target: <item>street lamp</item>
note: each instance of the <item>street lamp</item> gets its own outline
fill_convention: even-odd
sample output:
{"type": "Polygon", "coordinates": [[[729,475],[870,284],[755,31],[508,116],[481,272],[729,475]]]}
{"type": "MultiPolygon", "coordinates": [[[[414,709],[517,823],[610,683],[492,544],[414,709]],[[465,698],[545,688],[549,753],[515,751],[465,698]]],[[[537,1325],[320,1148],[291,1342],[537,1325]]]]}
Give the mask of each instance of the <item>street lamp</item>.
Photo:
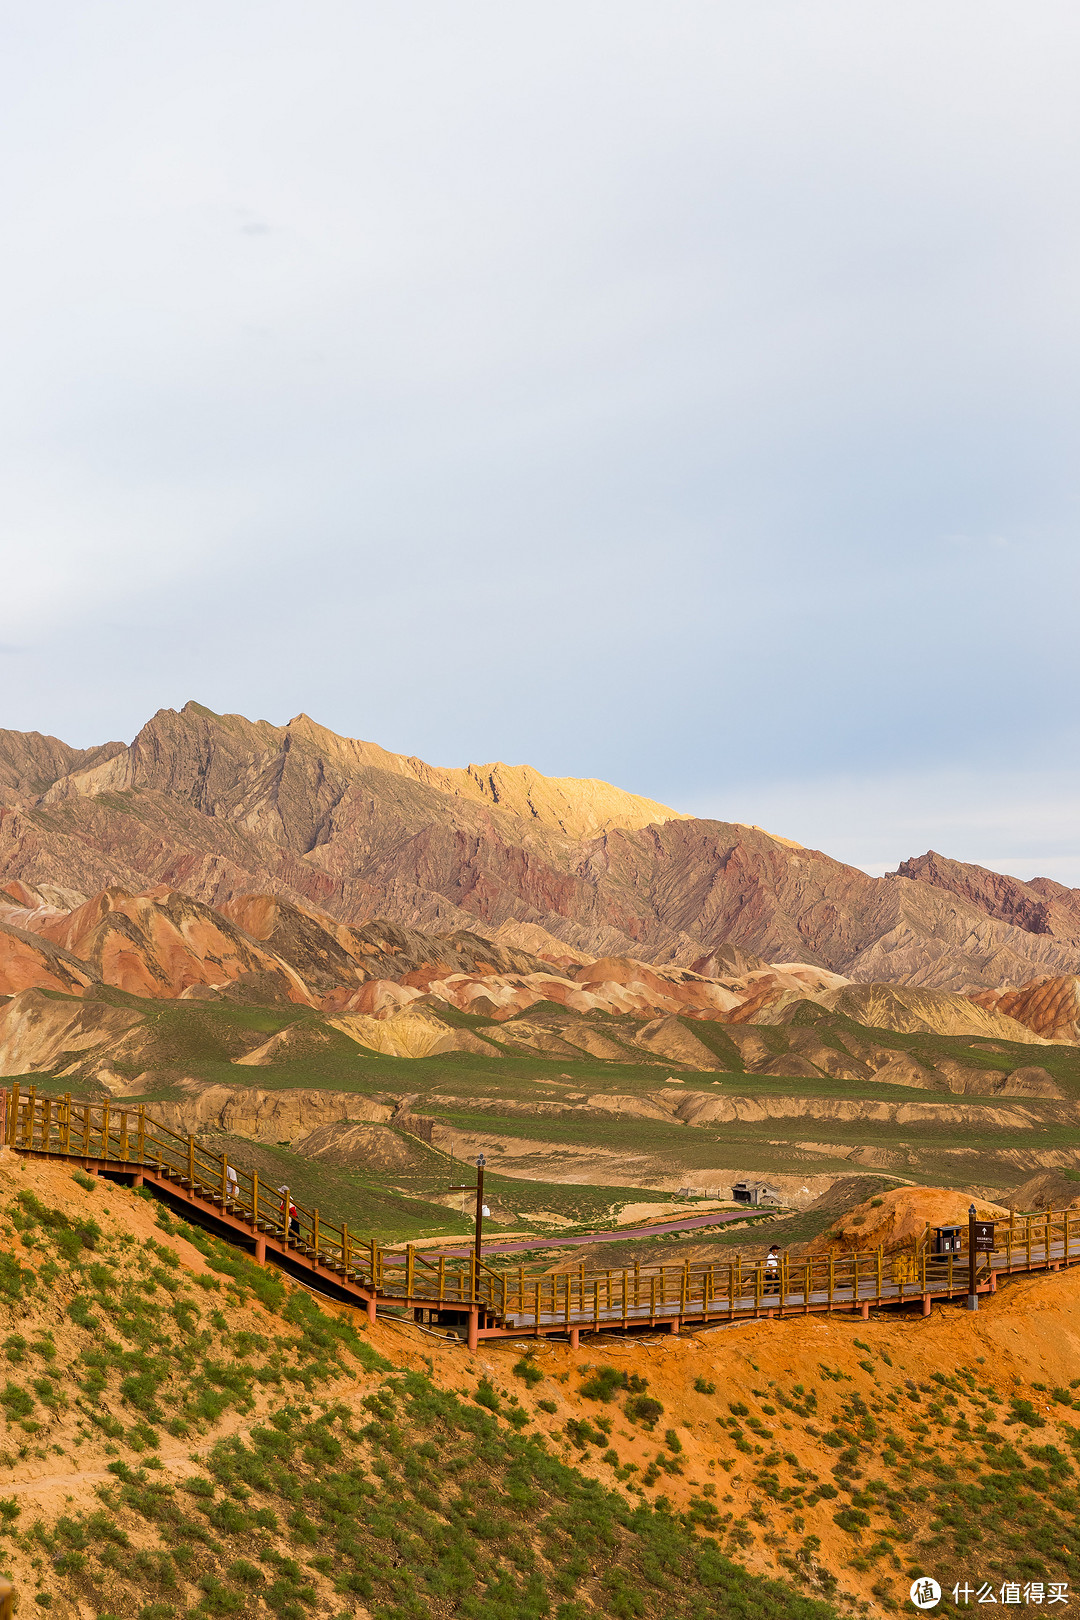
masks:
{"type": "Polygon", "coordinates": [[[482,1228],[485,1209],[483,1196],[484,1188],[484,1173],[486,1161],[484,1154],[479,1154],[476,1160],[477,1176],[475,1187],[464,1184],[452,1184],[451,1190],[469,1192],[476,1191],[474,1254],[477,1262],[481,1261],[482,1241],[482,1228]]]}

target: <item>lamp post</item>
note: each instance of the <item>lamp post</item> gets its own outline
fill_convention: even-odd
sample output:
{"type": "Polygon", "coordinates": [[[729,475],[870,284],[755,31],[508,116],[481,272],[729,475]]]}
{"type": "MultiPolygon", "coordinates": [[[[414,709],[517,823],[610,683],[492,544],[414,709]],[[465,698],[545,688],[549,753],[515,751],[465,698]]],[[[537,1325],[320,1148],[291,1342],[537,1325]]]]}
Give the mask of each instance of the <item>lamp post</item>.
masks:
{"type": "Polygon", "coordinates": [[[474,1250],[477,1263],[481,1261],[482,1237],[482,1230],[484,1210],[483,1192],[484,1184],[484,1172],[486,1161],[484,1154],[480,1154],[476,1159],[477,1169],[475,1231],[474,1250]]]}
{"type": "Polygon", "coordinates": [[[979,1305],[977,1293],[976,1270],[976,1206],[972,1203],[969,1207],[969,1290],[966,1307],[970,1311],[978,1311],[979,1305]]]}
{"type": "Polygon", "coordinates": [[[481,1261],[483,1219],[485,1207],[483,1195],[484,1189],[484,1173],[486,1161],[484,1154],[480,1154],[476,1159],[477,1177],[475,1187],[464,1184],[451,1184],[451,1191],[476,1192],[475,1217],[474,1254],[477,1262],[481,1261]]]}

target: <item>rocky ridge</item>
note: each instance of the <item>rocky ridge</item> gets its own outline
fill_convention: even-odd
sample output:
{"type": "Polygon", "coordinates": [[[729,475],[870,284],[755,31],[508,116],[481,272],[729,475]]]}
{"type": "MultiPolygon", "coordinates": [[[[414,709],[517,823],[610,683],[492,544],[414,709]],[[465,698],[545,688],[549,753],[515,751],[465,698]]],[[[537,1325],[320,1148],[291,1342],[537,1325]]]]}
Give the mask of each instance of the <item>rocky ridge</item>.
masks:
{"type": "Polygon", "coordinates": [[[81,751],[31,732],[0,734],[0,884],[20,883],[46,897],[76,891],[82,899],[115,887],[140,895],[164,886],[223,911],[244,894],[274,894],[356,928],[377,915],[405,928],[480,934],[525,950],[689,965],[727,947],[766,961],[804,963],[851,979],[948,989],[984,988],[1080,973],[1080,896],[1044,879],[1024,885],[929,854],[881,880],[753,827],[688,817],[603,783],[547,778],[523,765],[441,769],[326,730],[302,715],[282,727],[188,704],[180,712],[160,710],[134,740],[81,751]]]}

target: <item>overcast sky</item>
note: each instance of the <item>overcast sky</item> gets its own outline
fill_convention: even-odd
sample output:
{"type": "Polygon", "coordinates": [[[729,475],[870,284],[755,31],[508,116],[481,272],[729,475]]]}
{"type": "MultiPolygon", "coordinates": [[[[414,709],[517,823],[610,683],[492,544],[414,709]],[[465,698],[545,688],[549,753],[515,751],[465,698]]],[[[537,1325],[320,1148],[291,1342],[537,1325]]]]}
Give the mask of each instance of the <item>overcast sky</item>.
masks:
{"type": "Polygon", "coordinates": [[[925,848],[1080,884],[1080,772],[1077,712],[1080,24],[1075,4],[921,0],[437,3],[299,0],[5,0],[0,76],[4,250],[0,256],[3,602],[0,724],[86,742],[131,737],[153,710],[189,699],[281,723],[302,709],[336,729],[444,764],[523,759],[553,774],[602,776],[686,810],[761,823],[878,872],[925,848]]]}

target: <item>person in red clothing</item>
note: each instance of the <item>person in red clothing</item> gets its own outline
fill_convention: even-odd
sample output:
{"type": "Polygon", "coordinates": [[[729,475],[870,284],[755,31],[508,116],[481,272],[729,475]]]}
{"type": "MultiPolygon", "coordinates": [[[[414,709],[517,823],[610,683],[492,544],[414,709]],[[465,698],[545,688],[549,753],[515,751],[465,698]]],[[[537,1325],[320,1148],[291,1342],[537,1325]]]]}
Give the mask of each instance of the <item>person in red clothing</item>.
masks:
{"type": "Polygon", "coordinates": [[[278,1190],[282,1195],[279,1207],[281,1216],[282,1226],[285,1227],[286,1205],[288,1199],[288,1235],[294,1239],[299,1237],[300,1231],[300,1226],[296,1207],[289,1196],[287,1186],[282,1185],[278,1190]]]}

